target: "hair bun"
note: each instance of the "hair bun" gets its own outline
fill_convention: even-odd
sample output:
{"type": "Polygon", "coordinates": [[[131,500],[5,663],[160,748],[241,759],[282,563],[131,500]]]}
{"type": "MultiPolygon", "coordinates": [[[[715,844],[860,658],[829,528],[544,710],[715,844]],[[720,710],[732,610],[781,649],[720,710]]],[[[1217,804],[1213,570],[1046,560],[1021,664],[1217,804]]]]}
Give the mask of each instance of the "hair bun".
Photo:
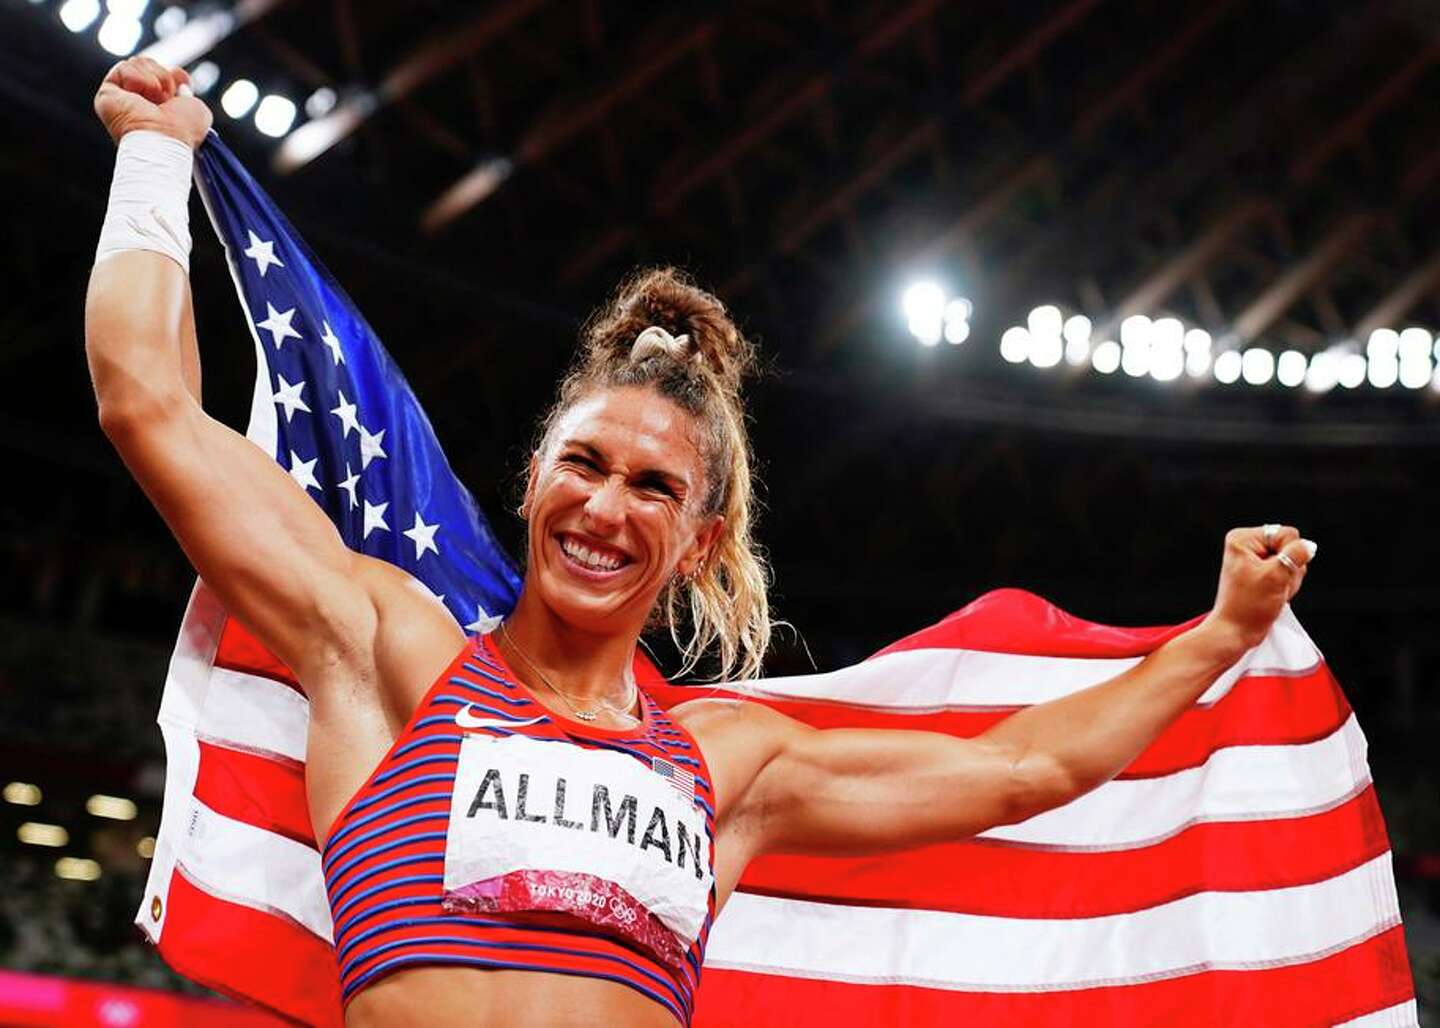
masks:
{"type": "Polygon", "coordinates": [[[716,376],[728,391],[737,392],[744,377],[754,368],[755,350],[732,321],[722,301],[694,283],[688,274],[674,267],[665,266],[638,270],[624,280],[610,301],[591,318],[583,332],[586,364],[628,363],[659,352],[660,345],[678,361],[694,360],[716,376]]]}

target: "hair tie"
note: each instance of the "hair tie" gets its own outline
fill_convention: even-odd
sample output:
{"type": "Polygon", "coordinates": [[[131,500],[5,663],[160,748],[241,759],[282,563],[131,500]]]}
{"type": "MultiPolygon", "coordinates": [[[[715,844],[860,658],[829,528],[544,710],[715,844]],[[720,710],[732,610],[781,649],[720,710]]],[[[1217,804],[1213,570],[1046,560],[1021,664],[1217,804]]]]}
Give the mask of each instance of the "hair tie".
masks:
{"type": "Polygon", "coordinates": [[[629,357],[630,362],[638,362],[654,355],[664,355],[682,363],[699,351],[689,348],[690,338],[687,334],[675,336],[662,327],[651,325],[638,334],[632,346],[629,357]]]}

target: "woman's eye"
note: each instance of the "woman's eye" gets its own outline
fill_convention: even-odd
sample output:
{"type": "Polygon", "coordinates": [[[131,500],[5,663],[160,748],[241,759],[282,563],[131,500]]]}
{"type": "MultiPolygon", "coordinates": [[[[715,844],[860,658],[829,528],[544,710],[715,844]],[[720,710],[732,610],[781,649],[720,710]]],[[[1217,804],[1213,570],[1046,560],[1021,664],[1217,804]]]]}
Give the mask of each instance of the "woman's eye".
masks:
{"type": "Polygon", "coordinates": [[[577,454],[571,454],[561,458],[562,462],[571,464],[593,470],[598,469],[596,463],[587,457],[577,454]]]}

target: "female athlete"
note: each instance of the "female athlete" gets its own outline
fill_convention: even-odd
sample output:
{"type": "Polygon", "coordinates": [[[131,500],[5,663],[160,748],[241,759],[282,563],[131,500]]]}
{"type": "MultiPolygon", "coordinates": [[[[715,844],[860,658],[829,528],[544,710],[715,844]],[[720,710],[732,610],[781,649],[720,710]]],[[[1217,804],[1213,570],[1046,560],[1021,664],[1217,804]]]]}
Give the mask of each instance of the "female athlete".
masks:
{"type": "Polygon", "coordinates": [[[271,458],[202,410],[184,215],[191,149],[204,140],[211,114],[186,88],[187,75],[142,57],[118,63],[99,88],[94,108],[119,147],[115,185],[86,304],[87,351],[102,428],[213,592],[298,676],[310,701],[307,795],[322,846],[348,1025],[687,1025],[707,935],[749,861],[765,852],[871,853],[961,838],[1065,803],[1113,777],[1264,635],[1300,586],[1315,548],[1290,525],[1232,529],[1225,537],[1216,602],[1208,617],[1121,675],[1081,692],[1020,711],[973,740],[914,730],[815,730],[756,703],[707,697],[662,711],[636,685],[632,670],[641,631],[660,622],[685,626],[689,661],[711,651],[731,681],[756,676],[769,639],[765,568],[750,539],[752,473],[739,387],[753,354],[718,300],[667,269],[634,276],[585,327],[578,361],[562,383],[530,459],[522,512],[528,531],[526,576],[518,604],[497,632],[473,640],[407,571],[347,549],[324,514],[271,458]]]}

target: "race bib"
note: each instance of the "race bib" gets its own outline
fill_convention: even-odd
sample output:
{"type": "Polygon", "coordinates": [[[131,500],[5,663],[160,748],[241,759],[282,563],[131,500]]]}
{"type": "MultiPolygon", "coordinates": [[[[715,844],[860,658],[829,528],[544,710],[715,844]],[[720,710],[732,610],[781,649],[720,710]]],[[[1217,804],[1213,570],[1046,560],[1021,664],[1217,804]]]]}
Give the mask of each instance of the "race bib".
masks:
{"type": "Polygon", "coordinates": [[[673,765],[665,775],[633,757],[615,751],[588,749],[561,742],[541,742],[518,734],[500,738],[471,733],[462,742],[450,812],[444,870],[444,910],[465,912],[564,911],[620,934],[677,968],[704,925],[712,879],[704,814],[674,781],[673,765]]]}

